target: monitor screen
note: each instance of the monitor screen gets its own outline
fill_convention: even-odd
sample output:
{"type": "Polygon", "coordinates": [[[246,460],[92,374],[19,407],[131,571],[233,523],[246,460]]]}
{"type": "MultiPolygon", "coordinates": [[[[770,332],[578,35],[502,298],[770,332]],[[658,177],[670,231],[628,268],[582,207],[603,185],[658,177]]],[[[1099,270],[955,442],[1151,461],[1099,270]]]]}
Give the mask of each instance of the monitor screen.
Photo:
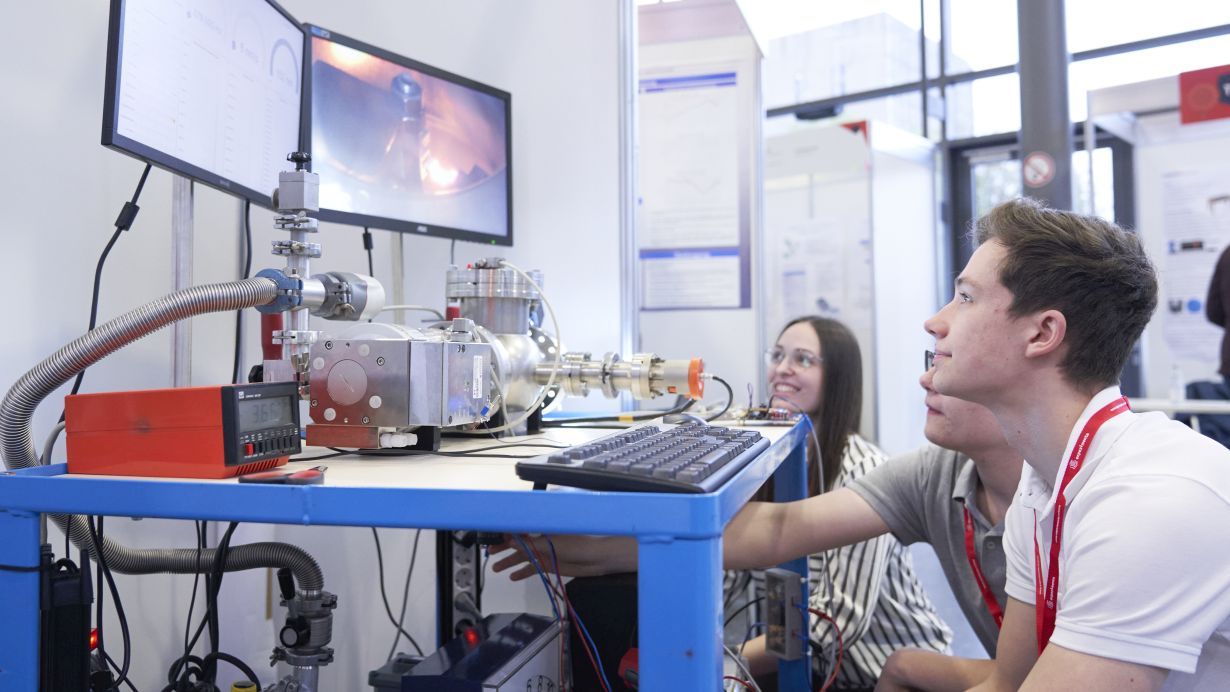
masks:
{"type": "Polygon", "coordinates": [[[512,244],[511,211],[511,97],[508,93],[322,29],[308,25],[311,65],[307,115],[313,171],[320,175],[320,219],[377,228],[504,245],[512,244]]]}
{"type": "Polygon", "coordinates": [[[268,206],[280,172],[287,169],[286,155],[298,149],[301,133],[304,33],[302,27],[272,0],[228,0],[173,2],[162,0],[112,0],[109,38],[102,143],[188,177],[268,206]]]}

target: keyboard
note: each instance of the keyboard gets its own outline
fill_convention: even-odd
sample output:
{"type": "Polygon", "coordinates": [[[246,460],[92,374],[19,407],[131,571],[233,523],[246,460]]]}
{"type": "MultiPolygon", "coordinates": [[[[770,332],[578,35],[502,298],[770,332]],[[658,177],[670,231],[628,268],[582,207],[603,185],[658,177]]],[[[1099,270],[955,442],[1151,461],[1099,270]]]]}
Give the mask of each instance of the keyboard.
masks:
{"type": "Polygon", "coordinates": [[[516,469],[518,476],[541,487],[550,484],[604,491],[691,493],[713,493],[770,445],[757,431],[739,430],[693,422],[674,426],[645,425],[634,428],[584,444],[557,451],[539,458],[517,463],[516,469]]]}

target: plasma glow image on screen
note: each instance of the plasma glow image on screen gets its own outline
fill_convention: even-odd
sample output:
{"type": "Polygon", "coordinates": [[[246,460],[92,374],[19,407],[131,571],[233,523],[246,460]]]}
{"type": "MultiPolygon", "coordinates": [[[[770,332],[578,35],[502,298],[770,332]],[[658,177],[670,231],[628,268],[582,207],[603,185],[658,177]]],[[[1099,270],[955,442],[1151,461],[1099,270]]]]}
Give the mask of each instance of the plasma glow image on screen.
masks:
{"type": "Polygon", "coordinates": [[[503,238],[508,235],[508,180],[506,102],[497,97],[317,36],[312,36],[312,169],[320,175],[320,203],[321,209],[392,220],[404,226],[394,230],[416,230],[405,226],[428,225],[503,238]]]}

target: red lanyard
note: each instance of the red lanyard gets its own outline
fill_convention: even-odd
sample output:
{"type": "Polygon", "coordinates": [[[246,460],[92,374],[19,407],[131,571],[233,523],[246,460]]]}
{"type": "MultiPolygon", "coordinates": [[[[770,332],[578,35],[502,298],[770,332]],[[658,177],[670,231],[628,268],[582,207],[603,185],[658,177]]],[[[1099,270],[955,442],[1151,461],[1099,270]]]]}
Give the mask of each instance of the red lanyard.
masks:
{"type": "Polygon", "coordinates": [[[975,538],[973,521],[968,508],[963,507],[964,517],[965,545],[968,559],[976,581],[981,591],[985,603],[997,626],[1002,628],[1003,613],[1000,605],[994,593],[990,587],[981,569],[975,549],[975,538]]]}
{"type": "Polygon", "coordinates": [[[1035,509],[1035,575],[1036,599],[1035,603],[1038,651],[1040,656],[1049,641],[1055,626],[1057,607],[1057,595],[1059,576],[1059,558],[1067,501],[1064,493],[1069,483],[1080,471],[1093,438],[1104,423],[1115,416],[1130,409],[1127,397],[1120,397],[1097,411],[1085,425],[1079,436],[1065,469],[1056,498],[1052,526],[1052,535],[1049,559],[1049,568],[1044,586],[1042,575],[1041,555],[1037,540],[1037,522],[1035,509]]]}

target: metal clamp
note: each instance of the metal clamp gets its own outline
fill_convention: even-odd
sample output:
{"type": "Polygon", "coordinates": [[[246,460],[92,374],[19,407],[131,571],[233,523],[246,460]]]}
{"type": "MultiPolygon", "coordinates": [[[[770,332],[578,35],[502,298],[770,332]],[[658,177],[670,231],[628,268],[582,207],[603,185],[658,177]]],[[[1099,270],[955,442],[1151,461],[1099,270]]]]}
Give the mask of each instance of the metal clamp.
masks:
{"type": "Polygon", "coordinates": [[[305,256],[311,258],[319,258],[321,255],[321,245],[318,243],[309,243],[292,240],[276,240],[272,242],[272,254],[280,256],[288,256],[292,255],[305,256]]]}
{"type": "Polygon", "coordinates": [[[277,298],[271,303],[255,306],[260,313],[271,314],[288,311],[298,307],[301,303],[302,280],[296,277],[288,276],[283,270],[268,268],[257,273],[257,277],[266,278],[275,282],[278,292],[277,298]]]}

